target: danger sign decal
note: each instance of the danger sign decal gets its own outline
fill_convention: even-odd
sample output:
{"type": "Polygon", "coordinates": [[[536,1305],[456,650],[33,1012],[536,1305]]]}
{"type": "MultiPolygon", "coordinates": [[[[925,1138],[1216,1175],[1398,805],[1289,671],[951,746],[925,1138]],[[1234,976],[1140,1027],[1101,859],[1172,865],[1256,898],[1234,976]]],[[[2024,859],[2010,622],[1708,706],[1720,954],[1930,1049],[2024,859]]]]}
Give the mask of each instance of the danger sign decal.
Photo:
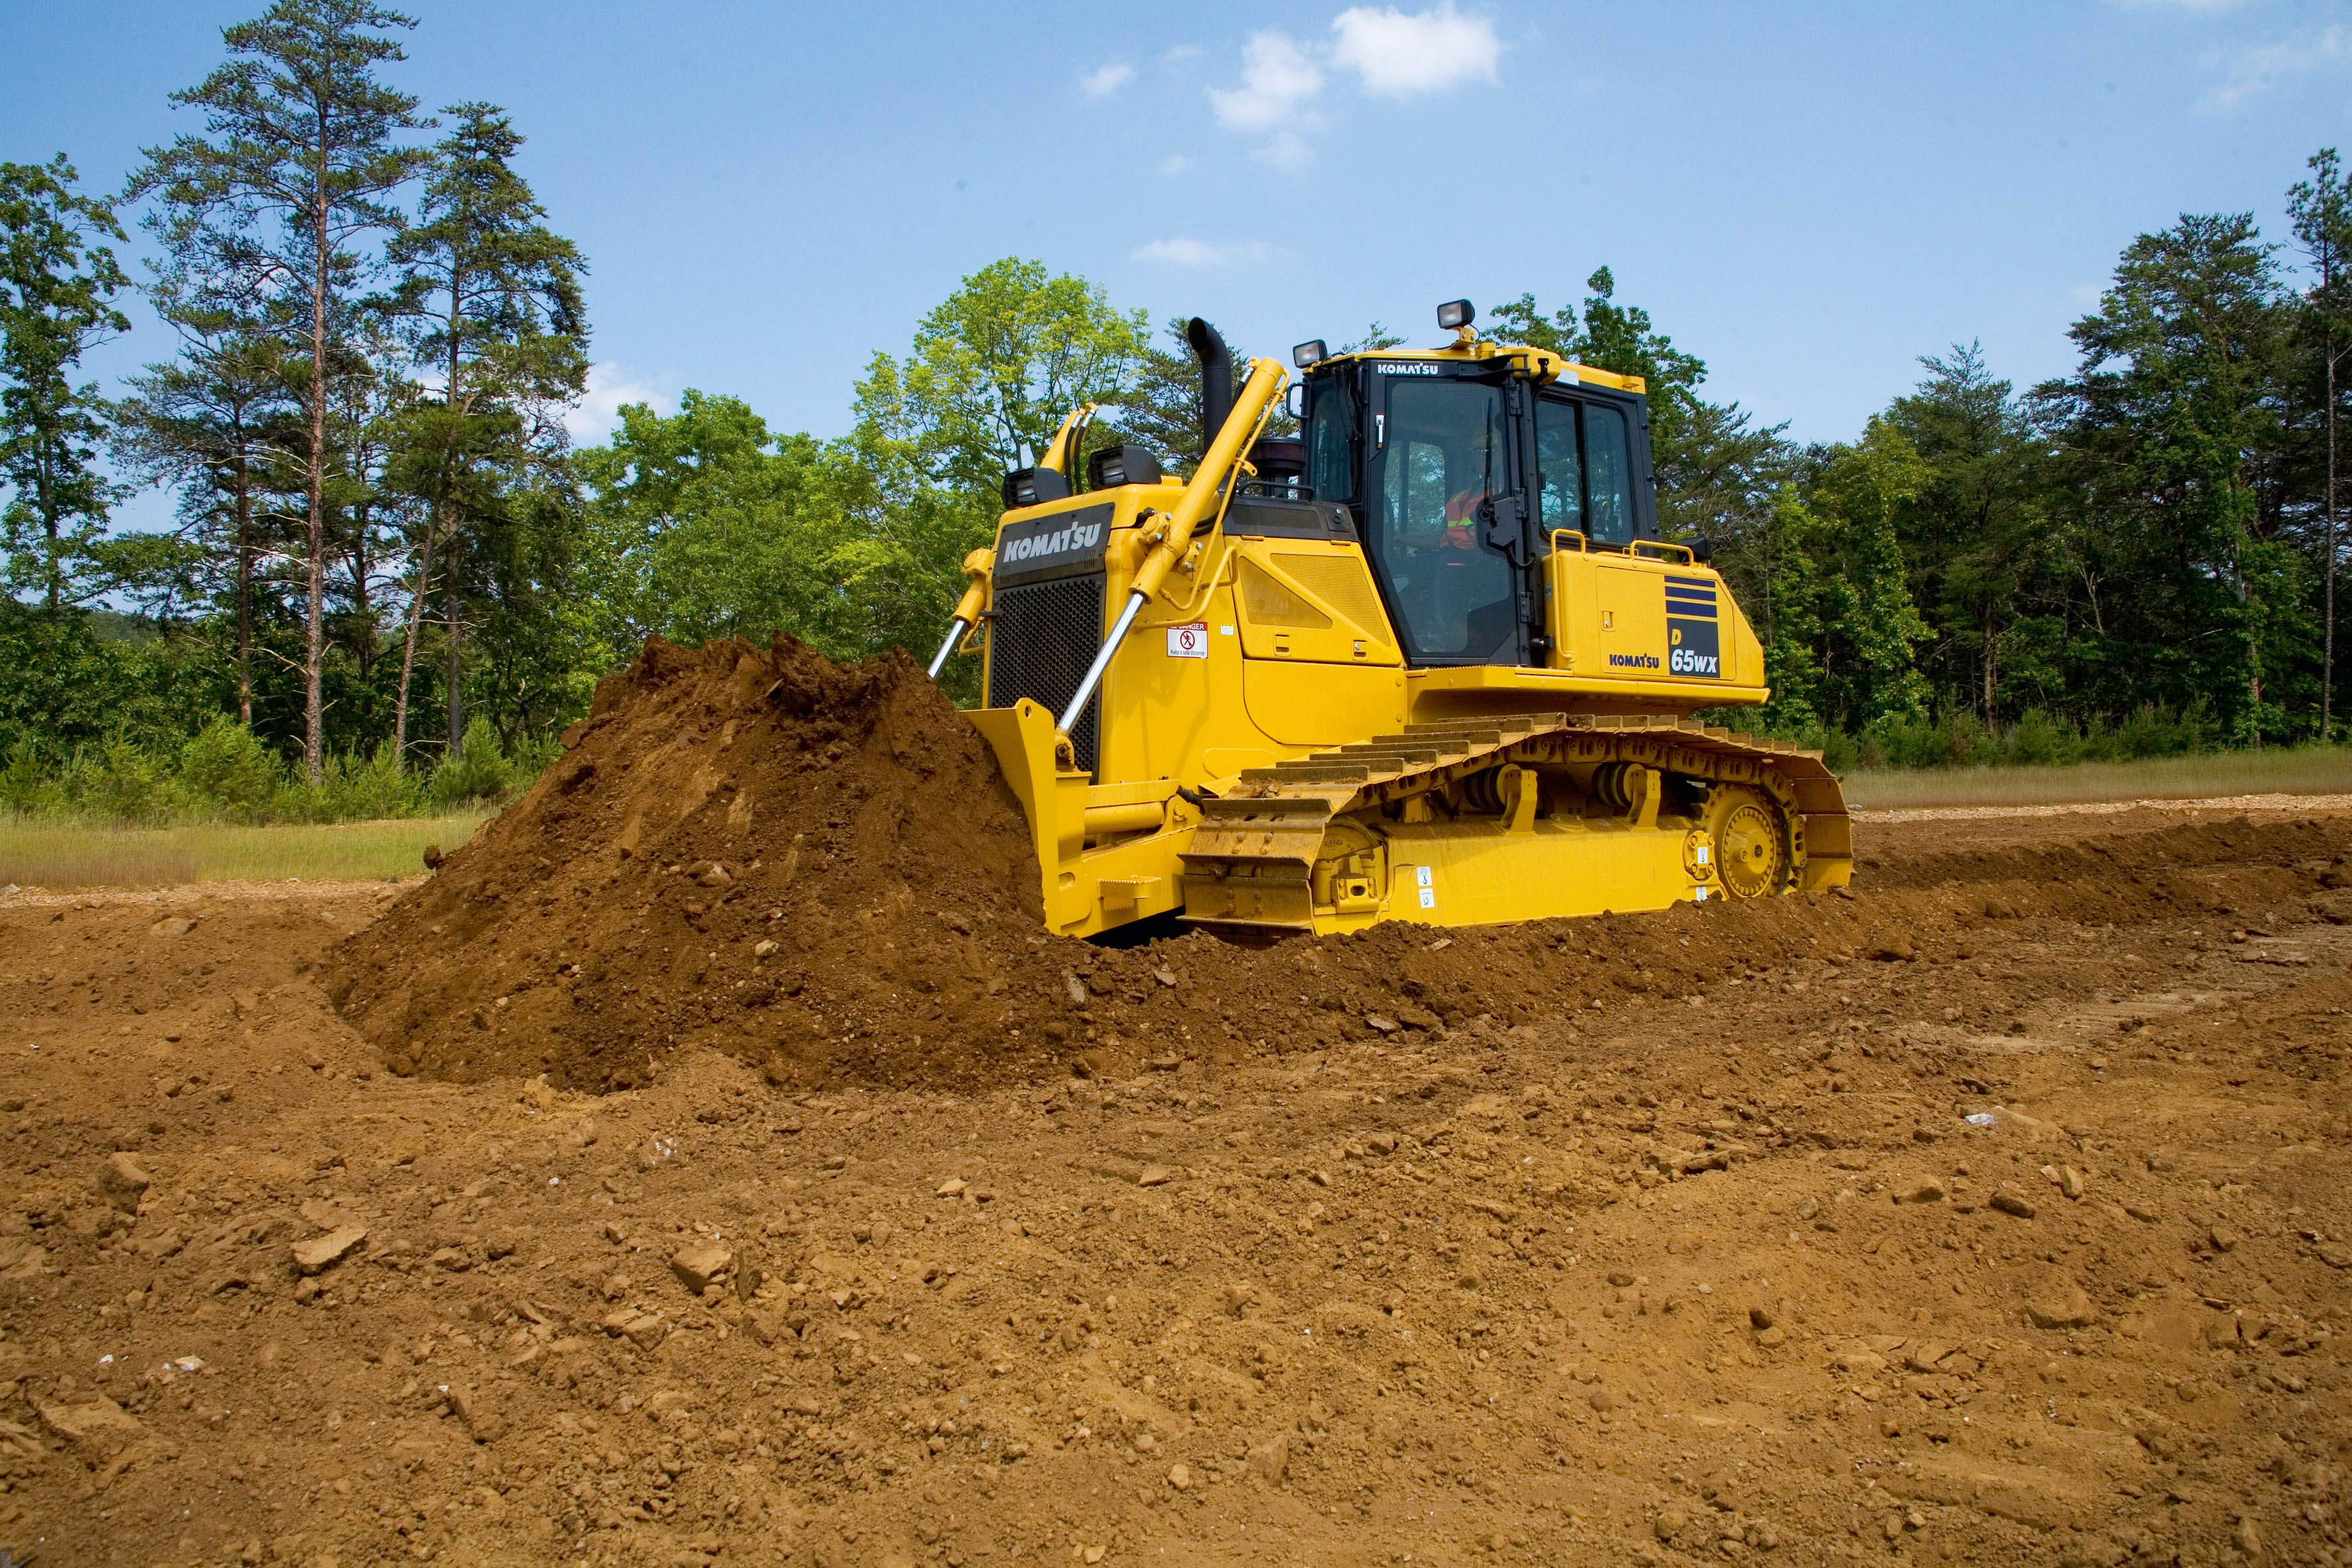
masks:
{"type": "Polygon", "coordinates": [[[1208,654],[1208,628],[1206,623],[1192,623],[1167,627],[1167,656],[1172,658],[1205,658],[1208,654]]]}

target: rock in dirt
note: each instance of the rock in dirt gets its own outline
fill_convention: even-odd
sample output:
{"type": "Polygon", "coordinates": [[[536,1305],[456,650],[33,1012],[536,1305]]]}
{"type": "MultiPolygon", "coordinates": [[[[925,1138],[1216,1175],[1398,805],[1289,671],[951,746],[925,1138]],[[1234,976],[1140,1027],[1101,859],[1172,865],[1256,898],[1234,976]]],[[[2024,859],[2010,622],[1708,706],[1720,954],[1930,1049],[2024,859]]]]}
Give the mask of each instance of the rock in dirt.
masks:
{"type": "Polygon", "coordinates": [[[632,1310],[625,1310],[606,1315],[600,1324],[609,1335],[618,1338],[625,1337],[640,1349],[650,1349],[663,1338],[666,1331],[666,1323],[659,1317],[632,1310]]]}
{"type": "Polygon", "coordinates": [[[145,1426],[106,1395],[100,1395],[88,1404],[37,1405],[40,1419],[49,1429],[91,1462],[100,1462],[145,1438],[145,1426]]]}
{"type": "Polygon", "coordinates": [[[2066,1329],[2084,1327],[2098,1320],[2098,1310],[2077,1281],[2067,1276],[2050,1272],[2037,1279],[2030,1289],[2025,1304],[2026,1316],[2035,1327],[2044,1329],[2066,1329]]]}
{"type": "Polygon", "coordinates": [[[2035,1217],[2037,1211],[2033,1204],[2012,1187],[2005,1184],[1998,1188],[1989,1200],[1990,1207],[2019,1218],[2031,1220],[2035,1217]]]}
{"type": "Polygon", "coordinates": [[[296,1244],[290,1249],[290,1256],[297,1269],[305,1276],[317,1275],[339,1262],[364,1242],[368,1232],[359,1226],[344,1226],[315,1238],[296,1244]]]}
{"type": "Polygon", "coordinates": [[[1253,1447],[1248,1452],[1246,1463],[1251,1473],[1269,1484],[1280,1484],[1286,1477],[1289,1459],[1289,1441],[1286,1434],[1278,1436],[1265,1443],[1253,1447]]]}
{"type": "Polygon", "coordinates": [[[706,1243],[686,1247],[672,1257],[669,1267],[679,1281],[691,1294],[698,1296],[711,1284],[721,1282],[731,1270],[735,1260],[732,1249],[718,1243],[706,1243]]]}
{"type": "Polygon", "coordinates": [[[1941,1202],[1946,1197],[1946,1189],[1941,1182],[1930,1178],[1904,1186],[1895,1195],[1895,1203],[1907,1205],[1919,1205],[1941,1202]]]}
{"type": "Polygon", "coordinates": [[[452,1406],[477,1442],[488,1444],[496,1441],[507,1429],[506,1421],[490,1409],[482,1395],[464,1384],[452,1385],[450,1394],[452,1406]]]}
{"type": "Polygon", "coordinates": [[[100,1172],[97,1184],[98,1193],[102,1199],[126,1213],[135,1212],[142,1196],[152,1184],[152,1177],[127,1152],[112,1154],[100,1172]]]}

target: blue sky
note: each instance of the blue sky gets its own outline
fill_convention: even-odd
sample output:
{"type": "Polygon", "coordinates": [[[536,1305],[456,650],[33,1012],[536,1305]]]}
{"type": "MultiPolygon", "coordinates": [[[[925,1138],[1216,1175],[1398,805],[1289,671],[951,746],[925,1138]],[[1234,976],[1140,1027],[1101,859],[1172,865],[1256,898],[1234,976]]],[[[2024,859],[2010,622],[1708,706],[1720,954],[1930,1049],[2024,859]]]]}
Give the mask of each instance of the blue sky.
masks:
{"type": "MultiPolygon", "coordinates": [[[[2284,192],[2317,146],[2352,142],[2352,5],[2305,0],[2051,0],[2027,5],[1460,4],[1424,11],[1326,4],[654,5],[409,0],[421,23],[388,77],[434,107],[473,97],[506,104],[530,140],[522,161],[557,226],[587,251],[600,410],[633,395],[668,404],[686,386],[740,394],[779,426],[840,433],[858,372],[876,349],[903,350],[917,319],[979,265],[1014,253],[1097,279],[1119,305],[1209,315],[1243,351],[1278,354],[1306,337],[1352,338],[1373,319],[1433,342],[1433,306],[1452,296],[1570,302],[1596,265],[1713,372],[1709,388],[1809,438],[1840,438],[1917,379],[1916,356],[1979,337],[1997,373],[2027,384],[2071,366],[2065,327],[2093,304],[2121,246],[2185,211],[2252,210],[2282,240],[2284,192]]],[[[218,30],[261,3],[0,0],[0,157],[29,162],[65,150],[94,185],[118,188],[143,147],[198,126],[166,100],[220,60],[218,30]]],[[[166,335],[147,321],[95,363],[107,377],[168,353],[166,335]]]]}

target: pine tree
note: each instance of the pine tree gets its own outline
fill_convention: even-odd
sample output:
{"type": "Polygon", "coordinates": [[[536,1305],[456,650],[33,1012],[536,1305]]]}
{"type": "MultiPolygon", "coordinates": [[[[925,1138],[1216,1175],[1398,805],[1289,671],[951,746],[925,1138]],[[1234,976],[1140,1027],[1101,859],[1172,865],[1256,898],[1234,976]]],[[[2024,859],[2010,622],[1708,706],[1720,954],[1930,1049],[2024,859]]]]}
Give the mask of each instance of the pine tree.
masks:
{"type": "Polygon", "coordinates": [[[167,268],[148,293],[158,313],[181,337],[181,354],[131,379],[131,395],[119,407],[114,441],[119,460],[149,481],[180,486],[181,528],[198,546],[209,575],[225,578],[219,592],[228,602],[234,648],[232,676],[238,722],[250,729],[254,721],[257,575],[271,535],[267,500],[299,449],[298,407],[289,384],[288,344],[273,323],[204,300],[186,275],[167,268]]]}
{"type": "Polygon", "coordinates": [[[435,150],[416,224],[394,240],[391,258],[404,270],[404,298],[419,330],[414,349],[421,366],[440,379],[438,404],[420,404],[407,423],[404,470],[429,510],[418,549],[394,724],[395,752],[404,756],[411,677],[437,555],[443,574],[447,746],[454,754],[463,736],[462,647],[469,583],[468,524],[488,519],[518,470],[538,455],[561,447],[561,423],[529,417],[535,407],[573,403],[586,386],[587,331],[579,279],[586,266],[576,247],[544,226],[545,212],[511,162],[524,140],[495,105],[470,101],[447,108],[455,128],[435,150]]]}
{"type": "Polygon", "coordinates": [[[406,57],[387,30],[414,27],[414,19],[365,0],[278,0],[261,18],[223,29],[231,59],[196,87],[173,95],[174,103],[205,110],[207,137],[182,136],[168,147],[149,150],[129,194],[160,199],[156,226],[175,260],[208,274],[207,289],[257,310],[269,303],[294,310],[306,363],[296,384],[304,415],[306,514],[305,767],[314,784],[322,778],[331,406],[331,377],[352,357],[352,340],[365,289],[381,262],[359,246],[368,236],[402,226],[387,198],[418,174],[429,154],[394,142],[401,132],[420,128],[415,99],[381,84],[374,68],[406,57]]]}

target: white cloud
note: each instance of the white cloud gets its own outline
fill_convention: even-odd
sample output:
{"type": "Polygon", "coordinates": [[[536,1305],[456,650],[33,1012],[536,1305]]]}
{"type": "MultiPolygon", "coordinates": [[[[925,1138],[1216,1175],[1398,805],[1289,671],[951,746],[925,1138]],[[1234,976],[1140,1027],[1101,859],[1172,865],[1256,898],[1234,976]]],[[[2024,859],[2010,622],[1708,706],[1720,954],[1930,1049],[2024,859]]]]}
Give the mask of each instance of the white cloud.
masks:
{"type": "Polygon", "coordinates": [[[1385,7],[1357,6],[1343,12],[1331,24],[1337,38],[1332,56],[1339,66],[1358,73],[1367,92],[1390,97],[1409,97],[1443,90],[1475,79],[1495,80],[1501,47],[1491,20],[1459,15],[1448,0],[1433,10],[1409,14],[1385,7]]]}
{"type": "Polygon", "coordinates": [[[1132,67],[1124,63],[1110,63],[1087,73],[1080,79],[1081,89],[1087,97],[1102,97],[1111,94],[1133,79],[1136,73],[1132,67]]]}
{"type": "Polygon", "coordinates": [[[649,384],[627,377],[616,362],[599,362],[590,368],[587,389],[580,402],[566,413],[564,423],[574,445],[601,445],[619,426],[619,411],[625,404],[650,403],[657,411],[667,413],[674,410],[676,399],[649,384]]]}
{"type": "Polygon", "coordinates": [[[1161,63],[1168,65],[1182,63],[1200,57],[1204,51],[1199,45],[1180,45],[1171,48],[1161,58],[1161,63]]]}
{"type": "Polygon", "coordinates": [[[2340,25],[2332,25],[2317,34],[2252,47],[2226,59],[2229,79],[2205,100],[2205,107],[2221,110],[2232,109],[2286,79],[2352,59],[2352,31],[2340,25]]]}
{"type": "Polygon", "coordinates": [[[1296,172],[1306,167],[1314,161],[1314,150],[1305,138],[1294,131],[1285,130],[1278,132],[1265,144],[1255,150],[1251,155],[1254,159],[1269,163],[1286,172],[1296,172]]]}
{"type": "Polygon", "coordinates": [[[1150,242],[1132,254],[1135,260],[1197,269],[1216,268],[1263,262],[1273,255],[1272,247],[1263,241],[1217,244],[1187,237],[1175,237],[1150,242]]]}
{"type": "Polygon", "coordinates": [[[1320,92],[1324,80],[1321,68],[1300,45],[1283,33],[1268,29],[1251,34],[1243,49],[1243,79],[1239,88],[1208,89],[1218,121],[1233,129],[1249,132],[1270,131],[1298,113],[1320,92]]]}
{"type": "Polygon", "coordinates": [[[1192,166],[1192,161],[1190,157],[1179,154],[1172,154],[1160,161],[1156,170],[1161,176],[1172,176],[1182,173],[1192,166]]]}

